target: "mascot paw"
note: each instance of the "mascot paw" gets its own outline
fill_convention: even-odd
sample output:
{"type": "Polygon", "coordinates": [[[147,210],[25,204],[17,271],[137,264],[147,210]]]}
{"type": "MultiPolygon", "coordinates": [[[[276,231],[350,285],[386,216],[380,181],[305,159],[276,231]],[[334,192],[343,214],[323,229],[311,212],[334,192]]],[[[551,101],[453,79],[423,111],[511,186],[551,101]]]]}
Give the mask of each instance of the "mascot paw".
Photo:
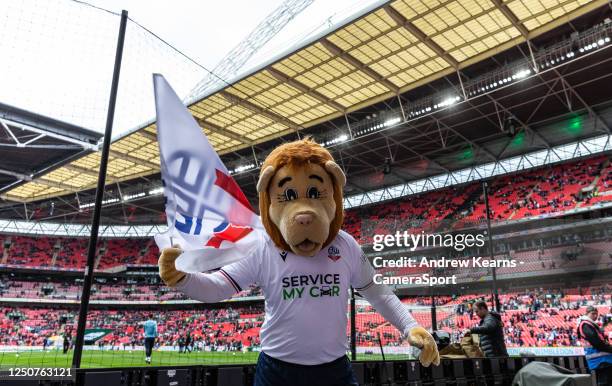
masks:
{"type": "Polygon", "coordinates": [[[438,352],[437,345],[432,335],[428,331],[421,327],[415,327],[409,330],[407,337],[409,344],[422,350],[419,356],[419,360],[423,366],[427,367],[432,363],[436,366],[440,364],[440,357],[438,352]]]}
{"type": "Polygon", "coordinates": [[[181,248],[174,247],[172,248],[167,248],[163,250],[158,262],[159,270],[159,274],[162,280],[167,286],[171,287],[175,287],[186,275],[185,273],[177,270],[175,266],[175,260],[179,257],[182,252],[181,248]]]}

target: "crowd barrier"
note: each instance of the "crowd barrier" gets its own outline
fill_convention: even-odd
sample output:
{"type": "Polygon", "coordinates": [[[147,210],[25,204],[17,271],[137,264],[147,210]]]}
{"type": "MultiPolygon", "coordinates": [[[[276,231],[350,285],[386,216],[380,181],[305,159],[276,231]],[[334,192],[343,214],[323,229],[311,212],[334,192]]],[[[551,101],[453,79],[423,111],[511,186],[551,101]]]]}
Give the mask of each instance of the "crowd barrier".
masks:
{"type": "MultiPolygon", "coordinates": [[[[443,359],[440,366],[424,367],[417,361],[357,361],[351,362],[360,385],[369,386],[381,385],[406,386],[503,386],[510,385],[516,373],[524,366],[533,361],[540,361],[553,363],[571,370],[575,373],[588,374],[585,358],[581,356],[551,356],[547,357],[480,358],[476,359],[443,359]]],[[[21,386],[192,386],[252,386],[255,373],[255,365],[234,366],[182,366],[93,369],[80,369],[76,371],[76,381],[54,381],[16,380],[10,385],[21,386]]]]}

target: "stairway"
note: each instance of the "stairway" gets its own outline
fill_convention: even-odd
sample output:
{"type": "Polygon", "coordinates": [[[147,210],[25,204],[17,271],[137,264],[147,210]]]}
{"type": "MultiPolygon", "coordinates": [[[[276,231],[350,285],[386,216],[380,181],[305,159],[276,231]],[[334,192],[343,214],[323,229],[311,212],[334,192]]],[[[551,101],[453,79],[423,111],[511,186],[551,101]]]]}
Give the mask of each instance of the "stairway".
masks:
{"type": "MultiPolygon", "coordinates": [[[[465,223],[464,216],[463,212],[469,212],[475,205],[480,199],[484,201],[483,194],[481,189],[477,187],[473,191],[469,192],[463,204],[458,206],[456,210],[445,217],[445,219],[456,219],[455,227],[461,227],[465,223]]],[[[464,189],[469,190],[472,185],[469,185],[464,189]]]]}
{"type": "Polygon", "coordinates": [[[102,243],[96,252],[96,257],[94,267],[95,270],[98,270],[99,265],[102,257],[105,254],[107,246],[107,240],[103,240],[102,243]]]}
{"type": "Polygon", "coordinates": [[[7,264],[9,253],[11,240],[12,239],[8,238],[4,241],[10,246],[8,247],[4,247],[6,246],[2,245],[3,251],[2,258],[0,262],[2,264],[7,264]]]}
{"type": "Polygon", "coordinates": [[[58,239],[55,245],[54,244],[54,249],[52,257],[51,264],[52,267],[56,265],[57,258],[62,248],[61,239],[58,239]]]}
{"type": "Polygon", "coordinates": [[[141,249],[139,255],[136,260],[136,264],[139,265],[143,263],[142,261],[144,256],[146,256],[148,253],[152,243],[154,243],[154,240],[152,239],[148,241],[145,247],[141,249]]]}
{"type": "MultiPolygon", "coordinates": [[[[610,164],[610,159],[606,158],[602,164],[600,170],[598,174],[589,185],[585,188],[584,189],[588,191],[593,191],[595,194],[595,190],[599,181],[603,176],[603,175],[610,164]]],[[[581,207],[585,202],[586,201],[581,201],[577,203],[576,208],[581,207]]]]}

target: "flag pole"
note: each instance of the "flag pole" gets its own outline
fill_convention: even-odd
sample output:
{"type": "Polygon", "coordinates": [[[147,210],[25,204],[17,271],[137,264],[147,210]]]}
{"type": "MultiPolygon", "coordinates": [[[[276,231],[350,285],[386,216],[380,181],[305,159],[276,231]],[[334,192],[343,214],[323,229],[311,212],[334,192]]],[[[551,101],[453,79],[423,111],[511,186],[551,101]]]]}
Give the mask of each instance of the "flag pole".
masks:
{"type": "Polygon", "coordinates": [[[81,299],[76,338],[75,349],[72,362],[73,368],[80,368],[89,301],[93,279],[96,249],[97,245],[101,207],[104,191],[112,130],[113,124],[119,80],[128,14],[127,10],[123,10],[121,16],[119,32],[116,50],[115,61],[105,128],[97,185],[94,209],[91,225],[91,230],[88,248],[87,263],[84,274],[84,281],[81,299]]]}
{"type": "Polygon", "coordinates": [[[356,343],[356,306],[355,295],[355,291],[352,286],[350,289],[350,332],[351,360],[357,360],[356,343]]]}

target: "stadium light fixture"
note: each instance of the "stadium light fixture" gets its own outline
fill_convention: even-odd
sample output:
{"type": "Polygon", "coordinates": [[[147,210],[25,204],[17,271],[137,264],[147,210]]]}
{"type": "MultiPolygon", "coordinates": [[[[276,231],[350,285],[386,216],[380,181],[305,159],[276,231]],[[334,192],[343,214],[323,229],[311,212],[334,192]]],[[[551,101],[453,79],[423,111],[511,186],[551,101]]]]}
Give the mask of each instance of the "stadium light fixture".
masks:
{"type": "MultiPolygon", "coordinates": [[[[111,198],[102,201],[102,205],[110,204],[119,202],[121,201],[117,198],[111,198]]],[[[96,204],[93,202],[90,203],[86,203],[79,205],[79,208],[80,210],[92,207],[96,204]]]]}
{"type": "MultiPolygon", "coordinates": [[[[599,49],[600,45],[609,43],[611,39],[595,28],[581,34],[583,45],[588,41],[595,42],[579,48],[575,47],[573,42],[568,42],[565,47],[556,46],[539,55],[537,59],[539,63],[538,68],[544,69],[559,65],[568,60],[574,59],[577,53],[593,49],[599,49]]],[[[509,66],[505,69],[489,76],[477,80],[473,83],[466,85],[466,96],[473,97],[483,94],[525,79],[534,74],[534,70],[528,67],[531,63],[517,64],[513,67],[509,66]]],[[[417,119],[432,112],[454,104],[463,99],[459,96],[440,95],[440,102],[433,103],[432,101],[436,96],[424,98],[420,101],[416,101],[406,113],[406,119],[417,119]]],[[[392,125],[389,120],[383,122],[369,121],[376,115],[366,117],[368,123],[366,127],[358,129],[353,133],[357,137],[378,131],[392,125]]],[[[332,145],[336,142],[330,141],[324,145],[332,145]]]]}
{"type": "Polygon", "coordinates": [[[396,124],[401,122],[401,120],[399,117],[395,117],[390,119],[389,118],[386,122],[385,120],[384,126],[387,127],[392,126],[396,124]]]}
{"type": "Polygon", "coordinates": [[[251,164],[241,165],[239,166],[234,169],[233,172],[231,170],[230,173],[238,173],[249,170],[255,168],[255,164],[253,163],[249,163],[251,164]]]}
{"type": "Polygon", "coordinates": [[[434,105],[434,108],[440,108],[448,106],[453,104],[457,102],[461,99],[459,96],[452,96],[443,100],[443,101],[436,105],[434,105]]]}
{"type": "MultiPolygon", "coordinates": [[[[350,137],[346,134],[342,134],[337,137],[327,141],[323,142],[323,144],[322,145],[326,147],[329,146],[339,143],[347,141],[350,137]]],[[[369,129],[371,130],[379,128],[383,126],[382,124],[379,124],[369,129]]]]}
{"type": "Polygon", "coordinates": [[[597,47],[597,44],[595,43],[590,43],[586,45],[583,48],[584,51],[588,51],[592,49],[597,47]]]}
{"type": "MultiPolygon", "coordinates": [[[[511,77],[514,79],[521,79],[531,74],[531,70],[529,69],[525,69],[519,71],[511,77]]],[[[553,58],[553,62],[554,64],[554,60],[553,58]]]]}
{"type": "Polygon", "coordinates": [[[124,202],[139,198],[144,197],[146,194],[143,192],[138,192],[140,193],[130,194],[124,195],[122,201],[124,202]]]}
{"type": "Polygon", "coordinates": [[[164,188],[163,187],[159,187],[154,189],[153,189],[148,192],[148,193],[150,196],[163,194],[164,190],[164,188]]]}

